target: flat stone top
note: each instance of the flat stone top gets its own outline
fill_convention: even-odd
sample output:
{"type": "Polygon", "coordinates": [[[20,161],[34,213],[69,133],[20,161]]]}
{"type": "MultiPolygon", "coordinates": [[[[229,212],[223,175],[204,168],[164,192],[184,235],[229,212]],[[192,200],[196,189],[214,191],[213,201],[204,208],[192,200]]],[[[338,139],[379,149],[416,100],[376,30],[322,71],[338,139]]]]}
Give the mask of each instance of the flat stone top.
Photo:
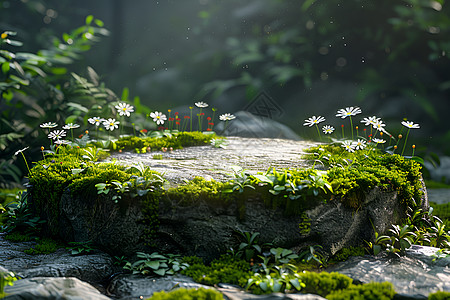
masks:
{"type": "Polygon", "coordinates": [[[225,149],[221,148],[216,148],[210,145],[191,147],[187,147],[183,149],[164,152],[160,151],[154,151],[147,153],[139,154],[131,152],[113,153],[108,160],[116,160],[120,163],[126,165],[132,165],[141,162],[145,165],[149,165],[151,169],[162,173],[169,182],[176,184],[192,179],[197,176],[203,177],[207,179],[214,179],[218,181],[225,181],[233,178],[233,172],[230,166],[239,166],[247,170],[251,173],[255,173],[259,171],[266,171],[270,167],[274,167],[278,169],[285,168],[303,168],[308,167],[307,162],[302,157],[305,153],[305,149],[319,144],[309,141],[299,141],[279,139],[266,139],[231,137],[226,137],[227,145],[225,149]],[[163,159],[153,159],[154,154],[161,154],[163,159]]]}

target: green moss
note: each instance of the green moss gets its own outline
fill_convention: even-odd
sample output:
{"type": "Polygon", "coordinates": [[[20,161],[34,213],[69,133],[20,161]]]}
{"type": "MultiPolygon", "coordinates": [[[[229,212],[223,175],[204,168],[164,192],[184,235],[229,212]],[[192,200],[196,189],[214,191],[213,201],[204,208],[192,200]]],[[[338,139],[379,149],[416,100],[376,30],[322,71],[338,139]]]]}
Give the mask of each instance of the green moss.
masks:
{"type": "Polygon", "coordinates": [[[130,136],[124,137],[120,139],[115,143],[118,149],[125,150],[132,150],[139,149],[139,151],[149,148],[153,150],[160,150],[164,147],[166,148],[181,149],[184,147],[195,146],[199,146],[209,144],[213,138],[219,138],[214,134],[206,134],[199,132],[182,132],[178,133],[165,135],[158,137],[145,137],[145,138],[130,136]]]}
{"type": "Polygon", "coordinates": [[[53,253],[57,250],[63,247],[64,246],[60,243],[52,239],[48,238],[41,238],[43,239],[39,239],[37,244],[33,247],[28,249],[25,249],[24,252],[25,253],[33,255],[42,254],[48,254],[53,253]]]}
{"type": "Polygon", "coordinates": [[[27,242],[32,240],[32,239],[29,235],[23,234],[22,233],[17,231],[12,231],[14,232],[8,233],[9,234],[5,235],[5,239],[10,241],[13,242],[27,242]]]}
{"type": "Polygon", "coordinates": [[[146,300],[223,300],[223,295],[219,292],[213,289],[200,288],[196,289],[192,289],[178,288],[178,289],[168,292],[163,291],[154,293],[152,297],[151,297],[146,300]]]}
{"type": "Polygon", "coordinates": [[[429,300],[445,300],[450,299],[450,292],[446,291],[440,291],[433,293],[429,294],[428,299],[429,300]]]}
{"type": "Polygon", "coordinates": [[[307,150],[309,154],[305,156],[310,159],[315,159],[319,158],[328,168],[328,173],[329,179],[332,185],[334,194],[345,204],[350,207],[357,209],[362,203],[363,195],[376,186],[382,187],[387,190],[394,190],[398,193],[400,201],[412,207],[416,207],[420,205],[420,199],[423,194],[421,190],[422,186],[421,179],[420,164],[412,160],[408,159],[396,154],[389,154],[376,150],[360,150],[353,153],[350,153],[335,145],[324,145],[320,147],[313,147],[307,150]],[[310,153],[320,153],[320,156],[310,153]],[[324,150],[319,152],[319,148],[324,150]]]}
{"type": "Polygon", "coordinates": [[[193,278],[196,282],[204,284],[211,285],[222,283],[236,284],[242,287],[246,285],[248,279],[252,274],[250,271],[250,264],[243,260],[235,258],[229,255],[222,255],[219,259],[213,260],[209,266],[207,266],[202,263],[197,263],[182,271],[182,274],[193,278]]]}
{"type": "Polygon", "coordinates": [[[215,201],[220,202],[228,201],[232,198],[231,194],[224,193],[222,192],[230,187],[230,183],[225,183],[213,180],[207,180],[201,177],[196,177],[184,184],[168,189],[166,195],[171,201],[176,200],[179,205],[190,205],[199,201],[205,201],[211,203],[215,201]]]}
{"type": "Polygon", "coordinates": [[[315,272],[308,272],[308,271],[301,274],[301,281],[305,284],[305,288],[301,290],[304,293],[309,293],[316,294],[320,295],[324,297],[329,294],[333,291],[346,289],[351,286],[353,280],[349,277],[345,275],[335,272],[330,273],[326,272],[317,273],[315,272]]]}
{"type": "Polygon", "coordinates": [[[333,258],[334,261],[345,261],[351,256],[363,256],[367,253],[366,252],[365,248],[361,247],[351,247],[353,246],[347,248],[343,248],[334,255],[333,258]]]}
{"type": "Polygon", "coordinates": [[[333,291],[325,297],[330,300],[345,300],[349,299],[372,300],[388,300],[393,299],[396,293],[394,288],[392,284],[388,282],[378,283],[375,282],[361,285],[351,285],[346,289],[333,291]]]}

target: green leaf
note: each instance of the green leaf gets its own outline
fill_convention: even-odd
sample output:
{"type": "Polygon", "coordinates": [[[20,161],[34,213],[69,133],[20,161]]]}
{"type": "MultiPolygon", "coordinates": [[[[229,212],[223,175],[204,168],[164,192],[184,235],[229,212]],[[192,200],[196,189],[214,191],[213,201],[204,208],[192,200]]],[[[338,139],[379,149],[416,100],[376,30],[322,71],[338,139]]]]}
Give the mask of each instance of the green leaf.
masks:
{"type": "Polygon", "coordinates": [[[10,69],[10,65],[9,62],[6,62],[2,64],[2,71],[5,75],[6,74],[8,73],[10,69]]]}
{"type": "Polygon", "coordinates": [[[94,21],[97,26],[102,27],[104,26],[104,22],[98,19],[95,19],[94,21]]]}
{"type": "Polygon", "coordinates": [[[166,274],[167,269],[157,269],[159,270],[154,270],[153,272],[158,275],[163,276],[166,274]]]}
{"type": "Polygon", "coordinates": [[[129,94],[129,90],[126,86],[124,89],[123,87],[121,98],[122,101],[127,102],[128,100],[129,94]]]}
{"type": "Polygon", "coordinates": [[[19,47],[23,45],[23,43],[19,41],[7,39],[5,39],[5,42],[10,45],[14,46],[18,46],[19,47]]]}
{"type": "Polygon", "coordinates": [[[86,25],[90,25],[94,19],[94,16],[93,15],[89,15],[87,16],[85,21],[86,25]]]}
{"type": "Polygon", "coordinates": [[[160,262],[158,261],[146,261],[145,264],[147,266],[150,268],[154,269],[152,270],[157,270],[160,266],[160,262]]]}
{"type": "MultiPolygon", "coordinates": [[[[82,173],[85,169],[72,169],[72,174],[74,175],[82,173]]],[[[97,185],[96,186],[97,188],[97,185]]]]}

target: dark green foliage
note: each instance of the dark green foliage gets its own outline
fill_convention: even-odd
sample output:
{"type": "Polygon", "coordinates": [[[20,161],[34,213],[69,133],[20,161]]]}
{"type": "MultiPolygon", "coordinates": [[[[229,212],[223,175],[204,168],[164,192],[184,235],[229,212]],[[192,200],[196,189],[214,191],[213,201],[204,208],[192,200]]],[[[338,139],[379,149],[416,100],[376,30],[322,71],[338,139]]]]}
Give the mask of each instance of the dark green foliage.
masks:
{"type": "Polygon", "coordinates": [[[252,274],[250,271],[250,264],[243,260],[235,258],[229,255],[222,255],[219,259],[213,260],[209,266],[202,264],[194,264],[182,272],[182,274],[193,278],[196,282],[209,285],[212,285],[220,283],[226,283],[235,284],[244,287],[246,284],[248,279],[252,274]]]}
{"type": "Polygon", "coordinates": [[[311,272],[305,272],[301,274],[301,281],[305,284],[305,288],[301,292],[307,293],[311,293],[320,295],[324,297],[332,292],[332,291],[346,289],[352,284],[352,279],[345,275],[334,272],[330,273],[324,272],[319,273],[311,272]]]}
{"type": "Polygon", "coordinates": [[[450,292],[446,291],[437,291],[439,292],[432,293],[428,295],[428,300],[445,300],[450,299],[450,292]]]}
{"type": "Polygon", "coordinates": [[[362,300],[388,300],[392,299],[396,293],[392,284],[388,282],[378,283],[371,283],[360,285],[352,285],[347,288],[342,290],[336,290],[327,295],[326,298],[330,300],[345,300],[349,299],[362,300]]]}
{"type": "Polygon", "coordinates": [[[154,293],[152,297],[151,297],[146,300],[222,300],[224,299],[221,293],[213,289],[200,288],[198,289],[190,289],[181,288],[168,292],[163,291],[154,293]]]}

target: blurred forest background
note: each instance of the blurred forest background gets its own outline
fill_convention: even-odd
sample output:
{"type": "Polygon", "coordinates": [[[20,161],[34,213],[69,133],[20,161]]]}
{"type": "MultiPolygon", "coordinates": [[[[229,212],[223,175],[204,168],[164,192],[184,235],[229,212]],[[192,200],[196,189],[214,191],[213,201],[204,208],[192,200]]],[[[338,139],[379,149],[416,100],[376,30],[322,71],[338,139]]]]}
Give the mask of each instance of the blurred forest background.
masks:
{"type": "Polygon", "coordinates": [[[361,106],[364,116],[376,115],[384,120],[392,132],[399,132],[403,118],[420,124],[421,129],[413,132],[420,153],[432,152],[450,155],[450,127],[447,120],[450,109],[450,74],[449,70],[450,40],[450,4],[444,0],[315,0],[130,0],[0,0],[0,32],[17,32],[10,42],[0,43],[0,65],[1,116],[0,130],[0,175],[20,174],[10,169],[17,163],[14,152],[25,146],[33,147],[31,153],[37,156],[46,136],[39,133],[39,123],[68,121],[86,122],[86,114],[99,101],[114,101],[119,97],[137,105],[137,111],[160,110],[190,106],[196,101],[204,101],[224,112],[235,112],[243,109],[261,92],[267,93],[284,112],[273,119],[289,126],[302,137],[309,138],[314,132],[302,126],[303,120],[313,115],[322,115],[339,127],[341,121],[334,117],[337,109],[349,106],[361,106]]]}

